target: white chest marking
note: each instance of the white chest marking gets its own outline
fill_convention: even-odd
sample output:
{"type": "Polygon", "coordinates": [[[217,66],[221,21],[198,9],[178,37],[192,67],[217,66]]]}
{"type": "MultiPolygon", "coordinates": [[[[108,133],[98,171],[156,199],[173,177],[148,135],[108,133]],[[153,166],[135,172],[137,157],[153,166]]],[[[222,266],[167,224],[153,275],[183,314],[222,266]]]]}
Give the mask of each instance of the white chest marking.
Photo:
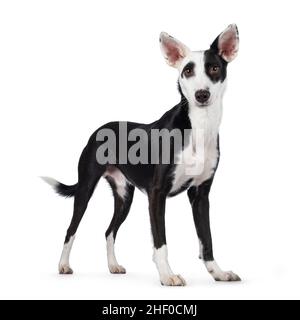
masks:
{"type": "Polygon", "coordinates": [[[190,136],[189,143],[185,148],[178,156],[176,168],[174,174],[173,186],[172,187],[171,192],[175,192],[181,188],[186,183],[190,180],[192,180],[190,185],[198,186],[211,177],[217,164],[218,158],[218,153],[217,144],[218,134],[222,113],[221,103],[217,103],[206,108],[202,108],[191,106],[190,108],[189,115],[192,127],[192,133],[190,136]]]}

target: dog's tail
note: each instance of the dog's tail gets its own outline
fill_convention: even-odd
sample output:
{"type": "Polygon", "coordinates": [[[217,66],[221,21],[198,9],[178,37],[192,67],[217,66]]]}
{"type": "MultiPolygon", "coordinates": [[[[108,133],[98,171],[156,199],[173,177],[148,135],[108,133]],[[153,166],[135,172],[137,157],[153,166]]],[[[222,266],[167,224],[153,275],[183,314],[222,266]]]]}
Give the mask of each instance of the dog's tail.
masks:
{"type": "Polygon", "coordinates": [[[73,197],[74,196],[77,189],[77,183],[69,186],[59,182],[52,178],[48,177],[41,177],[41,179],[42,179],[51,186],[52,186],[56,193],[67,198],[69,197],[73,197]]]}

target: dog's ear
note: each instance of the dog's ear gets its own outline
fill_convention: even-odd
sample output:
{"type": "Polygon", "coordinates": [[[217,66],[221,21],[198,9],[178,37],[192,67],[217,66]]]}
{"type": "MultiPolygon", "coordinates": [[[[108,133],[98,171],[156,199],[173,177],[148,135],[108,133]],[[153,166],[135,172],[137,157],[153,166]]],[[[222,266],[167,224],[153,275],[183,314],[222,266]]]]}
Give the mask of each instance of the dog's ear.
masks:
{"type": "Polygon", "coordinates": [[[225,60],[225,61],[230,62],[236,57],[238,52],[239,46],[239,36],[237,27],[235,24],[231,24],[217,37],[213,43],[212,42],[211,49],[213,50],[225,60]]]}
{"type": "Polygon", "coordinates": [[[164,32],[162,32],[159,39],[160,43],[161,50],[168,64],[173,67],[178,68],[180,64],[184,57],[186,57],[190,51],[188,47],[187,47],[182,43],[168,34],[164,32]]]}

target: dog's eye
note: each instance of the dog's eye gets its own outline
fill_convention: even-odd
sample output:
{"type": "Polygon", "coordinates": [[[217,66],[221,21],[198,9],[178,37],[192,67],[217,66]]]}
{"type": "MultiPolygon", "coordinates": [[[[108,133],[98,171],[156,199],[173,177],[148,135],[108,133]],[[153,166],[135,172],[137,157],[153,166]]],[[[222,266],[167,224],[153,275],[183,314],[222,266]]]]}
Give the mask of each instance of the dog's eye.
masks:
{"type": "Polygon", "coordinates": [[[184,71],[184,76],[188,78],[189,77],[193,75],[193,70],[190,68],[186,68],[184,71]]]}
{"type": "Polygon", "coordinates": [[[209,69],[209,73],[212,75],[217,75],[219,73],[220,69],[220,67],[215,65],[215,66],[210,67],[209,69]]]}

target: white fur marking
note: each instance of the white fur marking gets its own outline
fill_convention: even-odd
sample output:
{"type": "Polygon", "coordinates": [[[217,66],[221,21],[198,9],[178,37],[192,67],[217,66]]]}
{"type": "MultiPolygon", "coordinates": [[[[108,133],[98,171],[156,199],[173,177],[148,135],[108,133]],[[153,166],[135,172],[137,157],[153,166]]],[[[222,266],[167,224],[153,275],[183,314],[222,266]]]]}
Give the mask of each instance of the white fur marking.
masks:
{"type": "Polygon", "coordinates": [[[231,271],[225,272],[221,270],[221,269],[215,261],[207,261],[205,262],[204,262],[206,267],[208,271],[213,277],[216,281],[241,281],[241,280],[238,275],[235,274],[231,271]]]}
{"type": "Polygon", "coordinates": [[[115,254],[114,245],[114,239],[112,231],[107,238],[106,240],[107,242],[107,255],[108,267],[111,273],[115,273],[113,274],[120,273],[126,273],[126,272],[125,268],[118,264],[115,254]]]}
{"type": "Polygon", "coordinates": [[[69,274],[73,273],[72,269],[70,267],[69,260],[70,256],[70,252],[72,248],[73,243],[75,238],[75,235],[74,235],[70,237],[69,242],[65,243],[63,248],[59,264],[59,272],[62,274],[69,274]]]}
{"type": "Polygon", "coordinates": [[[188,146],[178,155],[179,160],[175,170],[173,184],[171,192],[175,192],[177,190],[186,182],[190,179],[193,179],[191,185],[197,186],[209,179],[212,175],[216,166],[218,157],[217,143],[218,131],[221,118],[221,105],[212,105],[206,108],[201,108],[191,105],[189,115],[192,126],[192,134],[188,146]],[[195,147],[194,145],[195,141],[202,145],[195,147]]]}
{"type": "Polygon", "coordinates": [[[171,192],[177,191],[186,182],[192,178],[193,179],[191,185],[197,186],[209,179],[212,175],[216,166],[218,157],[217,143],[217,139],[222,116],[222,102],[221,102],[226,85],[226,82],[213,84],[206,74],[204,67],[204,52],[191,52],[184,60],[181,69],[190,61],[195,62],[195,76],[190,79],[185,79],[179,78],[180,83],[184,94],[187,98],[189,102],[189,114],[192,130],[192,134],[189,143],[183,151],[179,154],[176,168],[174,174],[173,186],[171,192]],[[210,105],[206,107],[199,107],[195,100],[195,92],[201,89],[209,89],[211,94],[210,105]]]}
{"type": "Polygon", "coordinates": [[[55,189],[59,183],[59,182],[54,179],[50,177],[47,177],[43,176],[39,178],[43,179],[41,180],[45,180],[44,181],[55,189]]]}
{"type": "Polygon", "coordinates": [[[162,247],[158,249],[154,249],[153,256],[153,260],[155,263],[159,273],[161,283],[164,285],[169,286],[183,286],[186,284],[184,279],[179,275],[174,275],[174,274],[171,269],[168,262],[168,252],[167,247],[168,246],[164,245],[162,247]]]}
{"type": "Polygon", "coordinates": [[[129,183],[125,176],[124,176],[120,170],[116,169],[112,170],[114,171],[109,172],[105,172],[104,177],[107,176],[112,177],[116,185],[116,190],[120,197],[124,199],[127,193],[127,184],[129,183]]]}

